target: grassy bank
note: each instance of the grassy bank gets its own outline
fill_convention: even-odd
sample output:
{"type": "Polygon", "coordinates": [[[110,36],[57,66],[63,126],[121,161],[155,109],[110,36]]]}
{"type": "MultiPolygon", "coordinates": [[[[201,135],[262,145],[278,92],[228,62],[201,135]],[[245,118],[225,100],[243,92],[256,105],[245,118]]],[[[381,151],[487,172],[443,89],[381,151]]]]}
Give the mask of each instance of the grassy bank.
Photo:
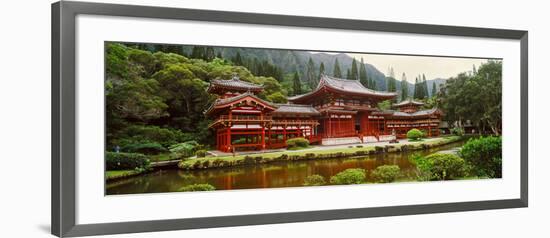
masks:
{"type": "Polygon", "coordinates": [[[110,171],[106,171],[106,180],[113,180],[118,179],[125,178],[138,175],[144,172],[140,171],[132,170],[112,170],[110,171]]]}
{"type": "Polygon", "coordinates": [[[402,145],[396,144],[381,146],[357,145],[330,149],[326,149],[295,151],[284,151],[254,154],[250,155],[224,156],[220,157],[209,157],[197,159],[190,159],[181,161],[177,166],[181,169],[190,170],[195,169],[218,168],[245,165],[259,164],[280,161],[293,161],[300,160],[323,159],[340,158],[345,157],[364,156],[385,153],[393,153],[407,151],[423,150],[440,146],[459,141],[466,138],[457,136],[449,136],[427,141],[420,141],[402,145]]]}

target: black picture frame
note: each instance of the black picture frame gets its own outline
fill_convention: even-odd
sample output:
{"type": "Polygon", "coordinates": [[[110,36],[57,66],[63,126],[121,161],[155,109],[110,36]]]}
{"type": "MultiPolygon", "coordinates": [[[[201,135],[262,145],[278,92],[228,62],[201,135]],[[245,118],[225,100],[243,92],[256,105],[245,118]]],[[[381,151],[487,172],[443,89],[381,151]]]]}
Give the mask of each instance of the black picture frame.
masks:
{"type": "Polygon", "coordinates": [[[52,153],[51,233],[60,237],[68,237],[94,235],[220,227],[297,222],[389,216],[465,211],[528,207],[528,31],[420,24],[295,16],[185,9],[144,6],[62,1],[52,4],[52,73],[51,77],[52,103],[52,153]],[[76,192],[75,173],[76,154],[75,141],[76,137],[75,64],[75,17],[80,14],[201,21],[322,28],[437,35],[476,37],[518,40],[520,44],[521,96],[521,166],[520,199],[515,199],[431,204],[331,210],[211,217],[94,224],[75,224],[76,210],[75,198],[76,192]]]}

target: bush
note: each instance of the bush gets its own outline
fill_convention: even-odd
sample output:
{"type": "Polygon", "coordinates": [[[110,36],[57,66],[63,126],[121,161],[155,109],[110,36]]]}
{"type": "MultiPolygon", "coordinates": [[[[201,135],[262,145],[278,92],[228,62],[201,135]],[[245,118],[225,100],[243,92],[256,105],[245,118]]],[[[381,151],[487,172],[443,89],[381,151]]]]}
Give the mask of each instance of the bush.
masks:
{"type": "Polygon", "coordinates": [[[347,169],[335,175],[330,178],[330,183],[332,184],[336,184],[340,185],[345,184],[360,184],[364,182],[366,177],[366,171],[363,169],[357,168],[353,168],[351,169],[347,169]]]}
{"type": "Polygon", "coordinates": [[[208,151],[205,150],[197,150],[195,153],[196,156],[199,157],[204,157],[206,156],[206,152],[208,151]]]}
{"type": "Polygon", "coordinates": [[[417,141],[421,139],[424,135],[421,130],[416,129],[412,129],[407,132],[407,138],[411,141],[417,141]]]}
{"type": "Polygon", "coordinates": [[[195,141],[188,141],[181,143],[175,144],[169,147],[170,152],[172,153],[172,157],[177,158],[181,158],[190,157],[194,155],[196,150],[201,146],[195,141]]]}
{"type": "Polygon", "coordinates": [[[323,176],[316,174],[308,176],[304,179],[304,186],[318,186],[326,184],[326,182],[323,176]]]}
{"type": "Polygon", "coordinates": [[[309,140],[308,140],[304,138],[291,138],[293,139],[289,139],[286,141],[287,147],[288,149],[297,148],[305,148],[309,147],[309,140]]]}
{"type": "Polygon", "coordinates": [[[449,180],[465,176],[467,168],[466,162],[461,158],[453,154],[436,153],[425,157],[419,156],[414,156],[412,161],[417,167],[420,173],[419,178],[421,180],[449,180]]]}
{"type": "Polygon", "coordinates": [[[459,136],[463,136],[465,133],[463,128],[455,127],[451,129],[451,134],[459,136]]]}
{"type": "Polygon", "coordinates": [[[211,191],[215,190],[215,187],[209,184],[191,184],[193,185],[188,185],[183,187],[178,190],[182,192],[197,191],[211,191]]]}
{"type": "Polygon", "coordinates": [[[160,144],[165,147],[178,143],[184,140],[187,136],[179,130],[175,129],[163,128],[155,126],[131,125],[122,130],[116,137],[121,139],[116,139],[112,141],[113,145],[119,145],[123,147],[129,144],[144,143],[156,143],[160,144]]]}
{"type": "Polygon", "coordinates": [[[376,181],[382,183],[389,183],[395,181],[395,179],[399,176],[400,172],[400,167],[397,165],[383,165],[378,167],[373,171],[372,171],[371,175],[375,180],[376,181]]]}
{"type": "Polygon", "coordinates": [[[481,177],[500,178],[502,177],[502,142],[501,137],[494,137],[483,137],[475,139],[471,139],[463,146],[459,152],[459,155],[472,166],[472,172],[476,175],[481,177]]]}
{"type": "Polygon", "coordinates": [[[144,168],[142,169],[148,168],[150,161],[145,155],[137,153],[126,153],[106,152],[106,170],[133,170],[137,168],[144,168]]]}
{"type": "Polygon", "coordinates": [[[136,143],[128,144],[121,148],[121,151],[132,153],[153,154],[157,154],[167,152],[168,150],[160,144],[155,142],[150,142],[152,143],[136,143]]]}

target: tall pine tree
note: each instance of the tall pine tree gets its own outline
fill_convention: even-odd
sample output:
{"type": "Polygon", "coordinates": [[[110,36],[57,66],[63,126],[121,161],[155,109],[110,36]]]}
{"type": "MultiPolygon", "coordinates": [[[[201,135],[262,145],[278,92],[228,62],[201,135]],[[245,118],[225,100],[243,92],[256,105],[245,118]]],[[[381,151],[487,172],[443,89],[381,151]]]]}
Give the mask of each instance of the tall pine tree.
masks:
{"type": "Polygon", "coordinates": [[[338,59],[336,58],[335,60],[333,72],[333,76],[337,78],[342,78],[342,74],[338,59]]]}
{"type": "Polygon", "coordinates": [[[436,84],[434,80],[432,84],[432,89],[431,96],[432,98],[436,96],[437,92],[436,84]]]}
{"type": "Polygon", "coordinates": [[[212,61],[215,57],[215,52],[213,47],[209,46],[207,46],[205,51],[204,60],[208,61],[208,62],[212,61]]]}
{"type": "Polygon", "coordinates": [[[425,75],[423,73],[422,78],[422,92],[423,90],[422,99],[430,98],[429,97],[429,92],[427,83],[425,75]]]}
{"type": "Polygon", "coordinates": [[[366,67],[364,63],[363,58],[361,58],[361,61],[359,71],[359,79],[363,86],[368,87],[368,81],[366,67]]]}
{"type": "Polygon", "coordinates": [[[352,79],[351,73],[350,69],[347,69],[346,74],[346,79],[349,79],[347,80],[352,79]]]}
{"type": "Polygon", "coordinates": [[[243,65],[243,61],[241,56],[239,51],[238,53],[237,51],[236,55],[232,61],[233,61],[234,65],[238,66],[242,66],[243,65]]]}
{"type": "Polygon", "coordinates": [[[419,99],[420,97],[420,93],[419,80],[417,76],[415,79],[414,89],[413,96],[414,99],[419,99]]]}
{"type": "Polygon", "coordinates": [[[352,62],[351,69],[351,79],[357,80],[358,78],[358,72],[357,63],[355,58],[354,57],[352,62]]]}
{"type": "Polygon", "coordinates": [[[407,82],[405,73],[402,74],[401,87],[401,101],[407,100],[409,91],[408,88],[408,82],[407,82]]]}
{"type": "Polygon", "coordinates": [[[312,89],[316,87],[318,82],[315,75],[315,65],[313,61],[310,57],[306,66],[306,79],[308,84],[312,89]]]}
{"type": "Polygon", "coordinates": [[[294,95],[297,95],[302,94],[302,88],[301,83],[298,72],[296,70],[293,77],[293,91],[294,95]]]}
{"type": "Polygon", "coordinates": [[[324,74],[325,74],[325,66],[323,62],[321,62],[319,70],[319,74],[317,80],[317,81],[320,80],[321,76],[324,74]]]}

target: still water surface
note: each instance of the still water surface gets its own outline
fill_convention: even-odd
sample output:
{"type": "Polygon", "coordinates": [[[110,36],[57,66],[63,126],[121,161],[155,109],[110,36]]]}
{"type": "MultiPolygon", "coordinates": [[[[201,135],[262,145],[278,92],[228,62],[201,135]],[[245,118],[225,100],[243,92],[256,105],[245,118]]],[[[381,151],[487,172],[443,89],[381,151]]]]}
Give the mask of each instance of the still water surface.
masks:
{"type": "Polygon", "coordinates": [[[302,186],[305,177],[315,174],[322,175],[328,181],[330,177],[348,168],[362,168],[367,170],[367,181],[372,181],[370,171],[381,165],[398,165],[405,178],[413,179],[417,168],[407,160],[414,153],[426,155],[445,150],[452,150],[462,146],[464,142],[456,142],[450,144],[424,151],[382,154],[356,158],[347,158],[285,162],[280,162],[250,166],[189,171],[174,169],[168,169],[160,170],[139,176],[107,183],[106,195],[123,194],[150,193],[171,192],[177,191],[183,186],[200,183],[207,183],[215,186],[217,190],[263,188],[292,187],[302,186]]]}

